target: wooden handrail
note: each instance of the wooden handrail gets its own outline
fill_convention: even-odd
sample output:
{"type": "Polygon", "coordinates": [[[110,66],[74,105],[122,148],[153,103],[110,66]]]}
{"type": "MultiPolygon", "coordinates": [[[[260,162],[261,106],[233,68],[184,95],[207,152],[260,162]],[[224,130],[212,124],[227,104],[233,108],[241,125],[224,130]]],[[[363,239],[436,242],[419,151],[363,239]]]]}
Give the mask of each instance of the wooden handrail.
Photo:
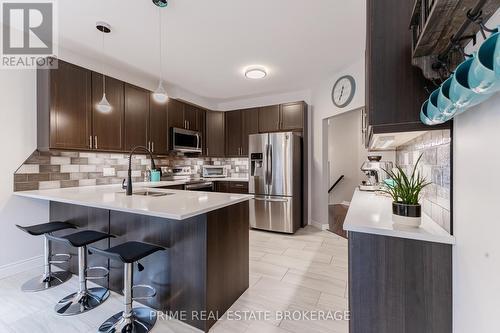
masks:
{"type": "Polygon", "coordinates": [[[344,177],[344,175],[341,175],[337,180],[330,188],[328,191],[329,194],[334,188],[344,177]]]}

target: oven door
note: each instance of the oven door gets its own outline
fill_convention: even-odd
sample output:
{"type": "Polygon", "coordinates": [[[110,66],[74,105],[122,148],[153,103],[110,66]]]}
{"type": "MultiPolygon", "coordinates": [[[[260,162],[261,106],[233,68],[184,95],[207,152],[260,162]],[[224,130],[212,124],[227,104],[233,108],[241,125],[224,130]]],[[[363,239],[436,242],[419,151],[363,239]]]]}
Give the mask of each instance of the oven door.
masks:
{"type": "Polygon", "coordinates": [[[180,152],[198,153],[202,153],[202,140],[201,133],[196,131],[192,131],[178,128],[172,128],[172,150],[180,152]]]}

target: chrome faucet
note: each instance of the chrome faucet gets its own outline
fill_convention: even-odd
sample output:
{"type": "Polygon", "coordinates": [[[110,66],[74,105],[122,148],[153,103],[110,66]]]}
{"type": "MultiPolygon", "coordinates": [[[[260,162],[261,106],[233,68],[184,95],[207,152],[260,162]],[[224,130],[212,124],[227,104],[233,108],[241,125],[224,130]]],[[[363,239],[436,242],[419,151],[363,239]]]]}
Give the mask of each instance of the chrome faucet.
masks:
{"type": "Polygon", "coordinates": [[[128,174],[128,178],[123,180],[122,185],[122,189],[126,189],[126,195],[131,197],[132,193],[132,180],[131,173],[132,175],[131,164],[131,158],[135,151],[141,149],[145,151],[149,154],[151,161],[151,170],[156,170],[156,168],[152,152],[147,148],[143,146],[136,146],[130,151],[129,155],[128,174]],[[126,180],[127,184],[125,185],[126,180]]]}

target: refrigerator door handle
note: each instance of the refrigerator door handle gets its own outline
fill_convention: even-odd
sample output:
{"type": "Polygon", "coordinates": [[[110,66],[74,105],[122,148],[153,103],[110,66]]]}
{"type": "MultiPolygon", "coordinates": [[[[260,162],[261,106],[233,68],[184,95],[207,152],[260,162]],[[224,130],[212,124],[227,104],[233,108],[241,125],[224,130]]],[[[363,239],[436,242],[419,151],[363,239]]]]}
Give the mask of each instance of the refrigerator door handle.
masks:
{"type": "Polygon", "coordinates": [[[272,185],[273,179],[273,146],[271,145],[269,145],[269,157],[270,155],[269,161],[270,165],[269,172],[269,185],[272,185]]]}
{"type": "Polygon", "coordinates": [[[266,144],[266,167],[264,176],[265,178],[265,185],[269,185],[269,151],[270,145],[268,144],[266,144]]]}

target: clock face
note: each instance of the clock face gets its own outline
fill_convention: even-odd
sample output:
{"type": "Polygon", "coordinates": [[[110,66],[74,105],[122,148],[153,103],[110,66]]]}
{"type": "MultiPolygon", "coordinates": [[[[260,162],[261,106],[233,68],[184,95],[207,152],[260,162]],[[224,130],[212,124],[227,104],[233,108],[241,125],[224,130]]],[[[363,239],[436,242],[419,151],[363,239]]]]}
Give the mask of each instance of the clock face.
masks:
{"type": "Polygon", "coordinates": [[[336,106],[341,108],[347,106],[352,100],[354,96],[355,90],[355,81],[353,77],[349,75],[347,75],[338,79],[334,85],[332,92],[332,101],[336,106]]]}

